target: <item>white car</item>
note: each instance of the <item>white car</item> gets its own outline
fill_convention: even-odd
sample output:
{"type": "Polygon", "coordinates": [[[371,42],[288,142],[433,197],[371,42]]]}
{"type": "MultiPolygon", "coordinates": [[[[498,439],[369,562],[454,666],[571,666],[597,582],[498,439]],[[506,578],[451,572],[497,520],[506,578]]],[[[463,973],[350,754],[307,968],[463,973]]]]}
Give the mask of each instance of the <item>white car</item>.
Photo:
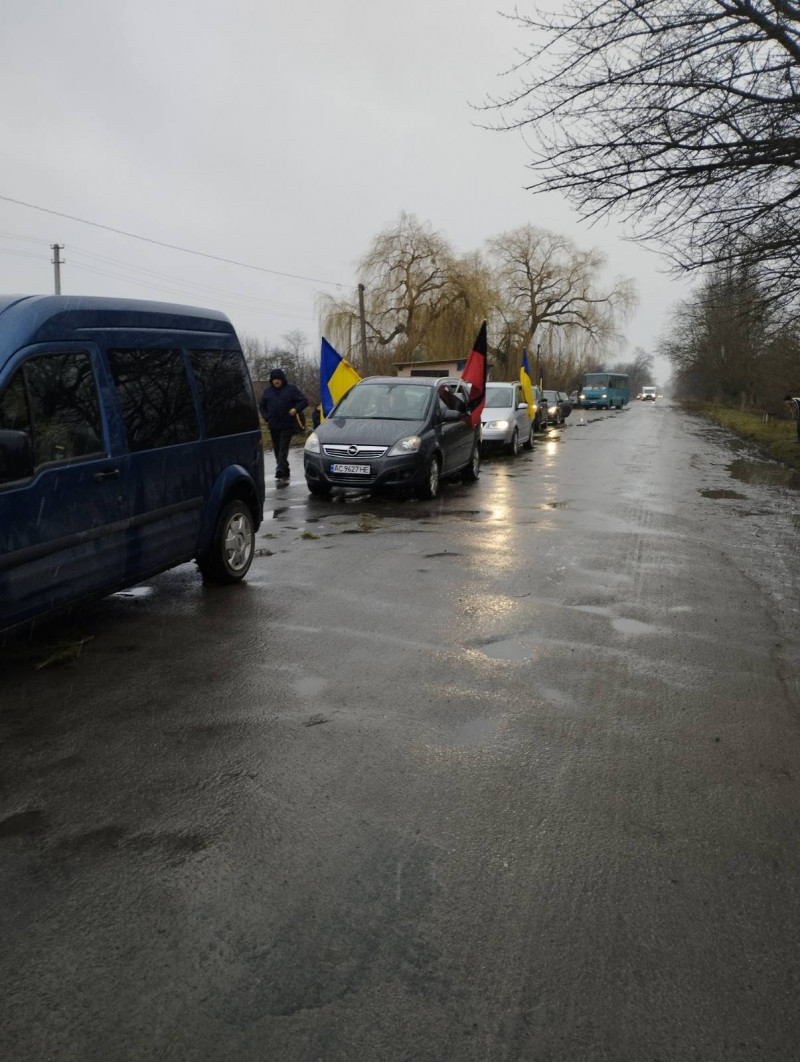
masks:
{"type": "Polygon", "coordinates": [[[642,390],[641,398],[645,401],[655,401],[657,396],[657,391],[656,387],[645,386],[642,390]]]}
{"type": "Polygon", "coordinates": [[[515,382],[489,382],[486,388],[486,400],[482,415],[482,445],[484,450],[501,448],[516,457],[522,447],[532,450],[534,425],[530,417],[520,384],[515,382]]]}

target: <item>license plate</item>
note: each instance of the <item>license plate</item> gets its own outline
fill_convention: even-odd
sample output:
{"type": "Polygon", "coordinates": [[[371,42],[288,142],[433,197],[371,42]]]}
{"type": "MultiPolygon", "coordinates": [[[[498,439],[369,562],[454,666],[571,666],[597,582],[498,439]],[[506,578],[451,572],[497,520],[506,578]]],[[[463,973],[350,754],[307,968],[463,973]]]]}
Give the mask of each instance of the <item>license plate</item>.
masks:
{"type": "Polygon", "coordinates": [[[370,465],[356,464],[332,463],[329,470],[331,474],[358,475],[369,475],[371,471],[370,465]]]}

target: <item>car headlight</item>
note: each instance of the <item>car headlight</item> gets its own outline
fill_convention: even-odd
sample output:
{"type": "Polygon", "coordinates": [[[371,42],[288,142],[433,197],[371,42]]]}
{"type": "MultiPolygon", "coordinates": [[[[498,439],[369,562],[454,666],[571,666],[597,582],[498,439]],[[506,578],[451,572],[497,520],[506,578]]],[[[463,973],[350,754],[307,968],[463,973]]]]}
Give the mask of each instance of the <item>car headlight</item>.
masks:
{"type": "Polygon", "coordinates": [[[507,430],[509,426],[509,422],[506,420],[499,420],[495,421],[487,422],[485,426],[490,429],[501,430],[507,430]]]}
{"type": "Polygon", "coordinates": [[[548,407],[548,413],[551,415],[556,415],[558,408],[556,405],[548,407]]]}
{"type": "Polygon", "coordinates": [[[585,393],[581,393],[579,396],[580,401],[581,400],[584,400],[586,397],[585,393]]]}
{"type": "Polygon", "coordinates": [[[316,431],[312,431],[305,443],[304,450],[310,453],[319,454],[321,451],[319,439],[316,431]]]}
{"type": "Polygon", "coordinates": [[[604,399],[607,398],[607,394],[605,393],[604,393],[600,396],[604,399]]]}
{"type": "Polygon", "coordinates": [[[414,435],[400,440],[393,445],[389,451],[388,456],[394,456],[418,452],[421,445],[421,440],[419,436],[414,435]]]}

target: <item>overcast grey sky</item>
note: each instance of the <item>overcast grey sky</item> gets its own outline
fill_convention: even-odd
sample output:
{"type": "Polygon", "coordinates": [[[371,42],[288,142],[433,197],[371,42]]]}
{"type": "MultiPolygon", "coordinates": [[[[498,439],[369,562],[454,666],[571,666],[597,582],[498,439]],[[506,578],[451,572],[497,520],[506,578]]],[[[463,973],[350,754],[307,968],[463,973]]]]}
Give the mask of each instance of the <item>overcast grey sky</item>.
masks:
{"type": "Polygon", "coordinates": [[[641,306],[627,327],[628,345],[652,349],[673,302],[688,290],[669,279],[656,255],[621,240],[616,226],[588,228],[560,199],[526,193],[528,150],[519,135],[487,132],[469,105],[504,90],[503,73],[527,39],[486,0],[303,0],[4,0],[0,6],[0,87],[4,103],[0,195],[189,248],[312,279],[294,281],[161,248],[0,200],[0,292],[52,291],[51,242],[64,243],[63,292],[154,298],[211,306],[228,313],[238,330],[276,342],[288,330],[301,329],[316,349],[319,333],[314,301],[318,291],[350,293],[356,281],[355,264],[377,232],[406,209],[445,234],[460,253],[480,247],[486,238],[528,222],[571,236],[580,246],[601,246],[609,259],[608,274],[635,277],[641,306]]]}

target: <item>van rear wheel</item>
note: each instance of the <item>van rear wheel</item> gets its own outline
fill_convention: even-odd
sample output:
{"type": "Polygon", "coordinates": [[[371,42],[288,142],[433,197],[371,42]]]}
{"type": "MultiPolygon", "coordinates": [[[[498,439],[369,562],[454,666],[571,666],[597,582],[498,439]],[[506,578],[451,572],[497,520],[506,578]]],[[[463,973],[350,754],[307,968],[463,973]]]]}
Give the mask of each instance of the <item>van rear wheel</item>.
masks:
{"type": "Polygon", "coordinates": [[[239,499],[234,499],[223,507],[217,521],[211,547],[208,554],[203,559],[198,558],[198,566],[206,581],[223,584],[230,584],[241,581],[247,573],[253,560],[255,534],[252,514],[245,502],[239,499]]]}

